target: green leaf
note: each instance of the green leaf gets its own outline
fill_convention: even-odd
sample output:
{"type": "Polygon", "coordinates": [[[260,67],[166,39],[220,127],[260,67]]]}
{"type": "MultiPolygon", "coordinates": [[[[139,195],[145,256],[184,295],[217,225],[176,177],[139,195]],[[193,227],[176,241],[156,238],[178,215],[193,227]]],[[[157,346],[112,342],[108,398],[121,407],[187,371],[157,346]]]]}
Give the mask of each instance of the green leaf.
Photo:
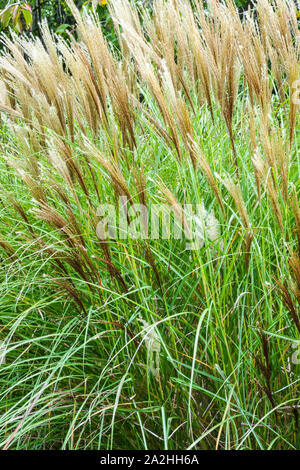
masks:
{"type": "Polygon", "coordinates": [[[22,13],[24,17],[26,23],[26,27],[27,29],[32,26],[33,19],[31,9],[29,10],[26,8],[22,7],[22,13]]]}
{"type": "Polygon", "coordinates": [[[2,11],[0,14],[0,19],[3,26],[5,28],[7,27],[11,18],[11,9],[9,8],[7,8],[3,10],[2,11]]]}
{"type": "Polygon", "coordinates": [[[65,32],[68,27],[70,27],[70,25],[68,24],[64,24],[60,25],[56,30],[56,33],[60,34],[61,33],[65,32]]]}

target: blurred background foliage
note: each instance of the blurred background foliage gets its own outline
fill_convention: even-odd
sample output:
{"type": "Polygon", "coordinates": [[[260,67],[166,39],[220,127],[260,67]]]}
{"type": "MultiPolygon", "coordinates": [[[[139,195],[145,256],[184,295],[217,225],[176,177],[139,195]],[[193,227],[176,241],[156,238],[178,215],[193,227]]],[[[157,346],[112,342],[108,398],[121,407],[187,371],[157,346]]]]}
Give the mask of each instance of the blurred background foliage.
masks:
{"type": "MultiPolygon", "coordinates": [[[[10,34],[10,30],[14,30],[19,34],[25,34],[32,33],[39,36],[39,24],[42,19],[47,19],[51,30],[66,37],[68,32],[74,30],[74,20],[68,7],[65,0],[30,0],[26,1],[4,0],[0,0],[0,30],[5,32],[6,34],[10,34]]],[[[75,0],[76,6],[81,10],[82,14],[91,9],[95,9],[101,20],[105,34],[113,43],[116,39],[113,29],[113,23],[107,7],[109,0],[75,0]]],[[[242,14],[252,3],[252,0],[234,0],[242,14]]],[[[136,0],[136,3],[142,4],[150,9],[154,0],[136,0]]]]}
{"type": "MultiPolygon", "coordinates": [[[[67,5],[65,0],[30,0],[26,1],[4,0],[0,0],[0,30],[9,35],[10,29],[14,30],[20,34],[25,34],[32,33],[39,36],[40,32],[39,24],[43,19],[47,19],[49,26],[51,30],[63,35],[74,28],[75,22],[67,5]]],[[[107,0],[75,0],[75,4],[82,12],[94,8],[99,16],[108,35],[112,32],[112,22],[107,7],[107,0]]]]}

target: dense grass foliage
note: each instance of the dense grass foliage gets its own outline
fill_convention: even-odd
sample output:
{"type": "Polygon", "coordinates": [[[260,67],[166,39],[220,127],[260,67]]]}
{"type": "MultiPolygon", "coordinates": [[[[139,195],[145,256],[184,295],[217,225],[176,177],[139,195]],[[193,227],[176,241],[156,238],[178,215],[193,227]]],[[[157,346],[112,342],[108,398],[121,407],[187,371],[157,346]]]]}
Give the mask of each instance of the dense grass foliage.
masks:
{"type": "Polygon", "coordinates": [[[296,4],[290,1],[259,0],[254,14],[241,19],[233,3],[213,2],[207,11],[199,1],[195,12],[186,0],[155,0],[153,17],[124,0],[111,0],[109,7],[121,50],[116,50],[104,39],[98,19],[80,16],[72,2],[68,2],[77,23],[79,41],[53,37],[44,23],[42,40],[2,36],[6,47],[0,58],[1,90],[0,252],[1,272],[0,299],[0,444],[8,449],[299,449],[300,218],[299,197],[299,153],[300,143],[298,86],[300,41],[296,4]],[[128,201],[119,211],[126,217],[137,202],[145,205],[149,215],[154,204],[167,204],[174,209],[173,223],[186,220],[184,204],[199,205],[206,217],[196,225],[202,243],[190,250],[185,239],[157,239],[123,238],[99,239],[96,230],[99,219],[98,207],[107,202],[118,208],[120,196],[128,201]]]}

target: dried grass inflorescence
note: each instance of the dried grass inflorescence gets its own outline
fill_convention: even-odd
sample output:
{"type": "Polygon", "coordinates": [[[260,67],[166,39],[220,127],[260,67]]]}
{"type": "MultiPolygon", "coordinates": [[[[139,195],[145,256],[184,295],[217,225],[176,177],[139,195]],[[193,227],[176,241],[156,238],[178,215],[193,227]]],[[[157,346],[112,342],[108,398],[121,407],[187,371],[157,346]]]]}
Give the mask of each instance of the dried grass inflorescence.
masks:
{"type": "MultiPolygon", "coordinates": [[[[171,155],[175,154],[179,168],[189,167],[195,179],[205,175],[214,205],[220,208],[220,219],[226,220],[229,204],[222,182],[234,201],[234,207],[243,225],[247,270],[254,231],[251,219],[260,206],[263,194],[266,194],[282,236],[290,243],[295,232],[298,240],[298,250],[294,250],[289,267],[297,277],[300,253],[300,221],[297,188],[291,185],[289,170],[294,151],[295,133],[299,100],[293,98],[295,84],[299,79],[300,59],[300,41],[296,6],[294,0],[258,0],[256,16],[250,11],[241,19],[232,0],[209,3],[208,9],[201,0],[193,8],[188,0],[155,0],[152,13],[125,0],[110,0],[109,6],[119,40],[120,54],[116,53],[104,37],[99,20],[91,14],[82,17],[71,0],[67,0],[68,4],[77,22],[78,41],[71,35],[68,41],[51,33],[46,23],[41,26],[42,40],[13,34],[11,40],[3,35],[5,49],[0,58],[0,108],[15,137],[16,158],[8,157],[7,164],[23,181],[34,199],[35,211],[29,214],[10,194],[7,199],[19,213],[39,246],[41,240],[30,223],[33,216],[58,229],[68,252],[67,257],[52,256],[65,278],[67,265],[93,284],[98,278],[98,261],[126,291],[126,282],[113,260],[110,244],[98,241],[96,261],[90,256],[85,235],[86,226],[95,227],[96,204],[105,202],[101,188],[108,184],[113,188],[116,198],[126,197],[132,206],[135,202],[148,203],[146,167],[137,158],[137,135],[153,131],[165,145],[171,155]],[[232,152],[228,162],[228,174],[217,179],[218,157],[205,155],[201,147],[198,119],[198,110],[207,107],[213,127],[219,114],[224,120],[232,152]],[[248,210],[248,203],[242,189],[245,168],[251,165],[257,190],[255,209],[248,210]],[[250,137],[248,161],[243,161],[236,148],[235,135],[241,127],[250,137]],[[276,116],[272,117],[274,93],[287,115],[286,125],[277,129],[276,116]],[[240,87],[243,93],[243,116],[236,116],[235,110],[240,87]],[[290,232],[285,223],[288,212],[293,214],[296,228],[290,232]]],[[[170,204],[175,205],[179,217],[184,220],[177,198],[165,182],[157,184],[170,204]]],[[[160,280],[150,248],[148,244],[143,253],[160,280]]],[[[13,251],[8,243],[1,241],[1,245],[10,255],[13,251]]],[[[287,292],[282,283],[281,289],[290,303],[287,292]]],[[[66,280],[59,285],[67,286],[66,280]]]]}

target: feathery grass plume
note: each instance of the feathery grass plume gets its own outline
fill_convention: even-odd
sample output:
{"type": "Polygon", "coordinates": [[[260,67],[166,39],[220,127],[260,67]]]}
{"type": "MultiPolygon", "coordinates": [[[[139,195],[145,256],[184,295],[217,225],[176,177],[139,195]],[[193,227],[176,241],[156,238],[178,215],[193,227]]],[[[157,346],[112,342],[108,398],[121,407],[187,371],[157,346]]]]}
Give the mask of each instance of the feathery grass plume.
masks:
{"type": "Polygon", "coordinates": [[[181,205],[173,194],[162,181],[158,181],[157,185],[166,200],[171,208],[173,209],[174,213],[178,220],[180,224],[180,227],[183,228],[187,238],[191,240],[193,239],[193,235],[191,229],[190,224],[184,211],[181,205]]]}
{"type": "MultiPolygon", "coordinates": [[[[118,197],[127,196],[128,201],[132,206],[133,202],[133,198],[124,178],[120,170],[115,163],[105,158],[99,150],[90,142],[86,139],[84,139],[84,147],[83,151],[88,154],[87,156],[91,155],[98,161],[108,174],[112,181],[115,192],[118,197]]],[[[125,282],[119,271],[113,263],[111,257],[109,245],[106,240],[100,240],[100,244],[105,256],[105,263],[108,270],[112,278],[116,278],[117,281],[121,284],[123,288],[127,291],[127,287],[125,282]]]]}
{"type": "Polygon", "coordinates": [[[67,220],[61,215],[60,215],[56,209],[46,204],[41,203],[39,208],[35,209],[35,213],[36,217],[55,227],[64,235],[66,240],[69,245],[74,258],[79,257],[77,258],[93,281],[98,277],[93,263],[87,251],[86,245],[81,229],[77,223],[76,218],[70,206],[68,207],[66,212],[67,216],[67,220]]]}
{"type": "MultiPolygon", "coordinates": [[[[290,167],[290,147],[285,135],[286,134],[285,130],[275,126],[274,122],[270,121],[266,123],[261,113],[259,115],[258,121],[259,123],[259,133],[263,152],[266,158],[266,161],[270,169],[272,169],[271,175],[275,188],[276,182],[276,178],[280,185],[283,198],[286,203],[288,199],[289,169],[290,167]]],[[[259,150],[255,130],[253,110],[251,109],[249,114],[250,134],[252,149],[254,155],[259,154],[259,150]]],[[[260,178],[258,174],[257,168],[253,165],[259,200],[260,200],[261,191],[260,178]]]]}
{"type": "Polygon", "coordinates": [[[143,9],[143,25],[145,30],[145,34],[149,39],[153,52],[152,57],[155,63],[159,64],[156,57],[163,58],[171,75],[174,87],[177,91],[181,88],[191,108],[194,113],[194,106],[192,98],[192,91],[197,91],[196,95],[200,104],[202,104],[207,100],[211,114],[213,120],[211,93],[210,73],[206,58],[205,42],[202,37],[197,19],[190,3],[184,0],[170,0],[166,1],[158,0],[154,4],[153,13],[152,17],[143,9]]]}
{"type": "Polygon", "coordinates": [[[10,108],[11,107],[4,104],[0,104],[0,111],[2,111],[15,118],[21,118],[24,116],[21,113],[10,108]]]}
{"type": "Polygon", "coordinates": [[[271,174],[272,170],[270,166],[265,163],[260,154],[259,149],[257,149],[252,159],[253,165],[259,176],[265,184],[270,203],[275,215],[281,231],[283,234],[283,225],[282,214],[279,203],[279,197],[277,189],[274,185],[274,179],[271,174]]]}
{"type": "MultiPolygon", "coordinates": [[[[261,177],[259,172],[257,168],[254,164],[253,159],[251,160],[254,172],[255,179],[257,191],[258,199],[259,203],[261,203],[261,177]]],[[[253,155],[255,156],[258,151],[259,153],[259,150],[256,146],[253,150],[253,155]]]]}
{"type": "MultiPolygon", "coordinates": [[[[87,124],[88,128],[92,130],[94,136],[96,136],[101,125],[108,131],[107,114],[107,98],[106,83],[103,74],[103,70],[93,69],[90,56],[84,43],[76,43],[74,38],[71,46],[67,45],[62,39],[58,43],[58,48],[64,59],[67,69],[71,74],[71,78],[72,88],[78,101],[74,112],[83,124],[87,124]],[[95,76],[97,72],[97,80],[95,76]]],[[[84,133],[88,132],[85,129],[84,133]]]]}
{"type": "MultiPolygon", "coordinates": [[[[40,86],[40,81],[46,79],[45,76],[41,77],[37,77],[36,70],[32,67],[25,71],[27,77],[21,75],[22,65],[14,58],[10,57],[9,52],[6,52],[6,55],[0,59],[0,70],[10,71],[5,80],[13,90],[13,94],[15,102],[15,107],[21,114],[21,118],[38,134],[43,136],[45,127],[53,128],[57,133],[64,134],[65,122],[62,112],[60,108],[60,119],[57,110],[57,106],[61,106],[59,95],[55,82],[55,91],[50,87],[56,98],[56,105],[50,101],[50,95],[45,92],[45,87],[40,86]]],[[[36,51],[38,56],[42,48],[33,44],[31,50],[33,55],[36,51]]],[[[45,68],[51,67],[46,60],[45,68]]],[[[23,49],[23,55],[27,54],[27,50],[23,49]]],[[[44,60],[46,53],[41,55],[44,60]]],[[[49,75],[51,78],[51,73],[49,70],[49,75]]],[[[23,43],[19,46],[22,47],[23,43]]],[[[25,44],[26,47],[30,47],[25,44]]]]}
{"type": "Polygon", "coordinates": [[[31,140],[30,129],[28,125],[21,125],[15,122],[15,121],[10,120],[7,122],[7,126],[10,132],[14,135],[15,135],[15,143],[18,149],[18,151],[22,152],[29,160],[33,152],[32,144],[31,140]]]}
{"type": "Polygon", "coordinates": [[[134,122],[135,118],[132,109],[132,105],[130,92],[126,82],[126,77],[129,74],[122,74],[122,67],[119,67],[116,59],[113,55],[103,35],[100,23],[96,16],[89,15],[83,19],[72,0],[68,0],[68,5],[75,17],[80,35],[86,47],[88,57],[80,51],[81,61],[85,64],[81,76],[82,77],[86,76],[86,69],[89,68],[89,74],[90,90],[93,91],[93,99],[97,101],[97,97],[102,109],[104,123],[108,129],[107,119],[108,107],[107,95],[108,93],[115,111],[114,115],[119,125],[123,136],[124,144],[128,144],[131,149],[135,146],[134,127],[134,122]]]}
{"type": "Polygon", "coordinates": [[[225,215],[225,210],[223,200],[215,180],[213,173],[210,168],[209,163],[200,148],[198,144],[194,141],[193,140],[190,144],[192,148],[192,151],[195,156],[195,159],[199,165],[202,171],[205,175],[212,189],[221,208],[223,215],[225,215]]]}
{"type": "Polygon", "coordinates": [[[70,223],[65,220],[57,211],[55,208],[51,207],[47,204],[40,204],[40,207],[35,210],[35,215],[39,218],[52,225],[53,225],[66,235],[67,239],[72,244],[70,245],[77,244],[76,239],[77,234],[73,232],[73,227],[71,227],[70,223]]]}
{"type": "MultiPolygon", "coordinates": [[[[272,168],[277,177],[278,174],[276,158],[275,157],[274,147],[272,145],[270,137],[270,126],[268,122],[267,126],[266,128],[266,123],[262,118],[260,121],[260,132],[262,143],[263,151],[266,158],[266,161],[269,167],[272,168]]],[[[273,173],[272,176],[273,178],[273,173]]]]}
{"type": "Polygon", "coordinates": [[[237,52],[242,63],[243,67],[243,74],[249,89],[249,95],[251,106],[254,107],[256,99],[261,108],[264,121],[267,122],[270,108],[271,98],[271,88],[269,83],[268,62],[268,57],[265,52],[263,44],[261,40],[261,31],[257,21],[252,14],[247,13],[242,26],[239,20],[235,22],[237,47],[237,52]]]}
{"type": "Polygon", "coordinates": [[[285,129],[275,128],[274,124],[269,121],[267,129],[264,120],[260,120],[260,132],[263,152],[266,157],[266,161],[270,169],[272,169],[272,177],[275,188],[276,184],[276,178],[280,183],[282,194],[284,201],[287,202],[288,196],[289,171],[290,149],[289,143],[285,136],[285,129]]]}
{"type": "Polygon", "coordinates": [[[79,313],[83,312],[86,316],[87,314],[84,305],[80,297],[80,295],[75,289],[71,282],[65,279],[60,278],[60,279],[51,278],[52,282],[60,288],[67,292],[74,301],[75,301],[79,308],[79,313]]]}
{"type": "Polygon", "coordinates": [[[237,155],[234,142],[233,127],[233,119],[234,103],[237,95],[239,79],[241,71],[236,44],[236,32],[230,11],[226,5],[220,2],[215,2],[210,5],[212,12],[210,19],[206,14],[201,2],[198,10],[198,14],[201,31],[206,47],[206,56],[207,64],[211,72],[211,78],[214,94],[219,103],[228,131],[231,143],[235,164],[238,170],[237,155]]]}
{"type": "Polygon", "coordinates": [[[146,347],[149,360],[150,370],[153,375],[158,382],[160,379],[160,370],[159,357],[161,349],[161,342],[160,338],[158,334],[155,330],[155,325],[150,324],[139,315],[138,321],[143,325],[142,334],[143,338],[146,347]]]}
{"type": "Polygon", "coordinates": [[[46,45],[47,51],[55,68],[55,73],[58,83],[64,84],[60,91],[60,96],[63,103],[67,121],[69,132],[69,136],[73,142],[74,140],[74,118],[75,120],[74,111],[75,104],[71,82],[69,74],[65,72],[64,67],[65,65],[64,58],[59,57],[59,51],[58,47],[57,42],[53,36],[50,32],[47,23],[44,21],[41,26],[41,30],[43,41],[46,45]]]}
{"type": "Polygon", "coordinates": [[[211,73],[207,56],[207,52],[205,42],[202,36],[196,19],[190,9],[190,4],[188,7],[184,3],[184,7],[188,9],[188,15],[184,15],[184,30],[186,31],[189,50],[188,57],[192,57],[193,59],[194,78],[195,86],[199,103],[201,105],[205,102],[207,102],[212,121],[214,122],[213,106],[212,102],[211,73]]]}
{"type": "Polygon", "coordinates": [[[240,184],[239,183],[235,183],[232,177],[228,175],[219,176],[221,175],[216,174],[216,176],[224,185],[232,197],[234,201],[239,214],[241,218],[243,224],[247,231],[251,231],[251,227],[248,214],[243,197],[240,184]]]}
{"type": "Polygon", "coordinates": [[[68,145],[66,141],[54,135],[52,138],[53,145],[61,157],[64,161],[67,167],[70,174],[72,180],[72,184],[75,178],[77,179],[85,195],[90,199],[90,195],[89,190],[85,181],[85,179],[80,166],[80,163],[76,161],[72,147],[68,145]]]}
{"type": "Polygon", "coordinates": [[[3,250],[4,251],[10,256],[14,255],[15,251],[15,250],[10,243],[1,237],[0,240],[0,246],[3,250]]]}
{"type": "MultiPolygon", "coordinates": [[[[126,41],[132,56],[134,57],[139,75],[149,88],[158,105],[165,123],[169,128],[171,135],[171,139],[175,147],[179,159],[181,159],[181,154],[180,145],[177,133],[177,128],[175,120],[170,110],[170,107],[164,91],[169,92],[175,100],[175,106],[177,102],[173,87],[169,88],[170,82],[165,82],[165,87],[161,87],[161,77],[158,77],[152,59],[162,72],[165,63],[147,43],[143,36],[141,36],[135,28],[136,23],[132,21],[131,15],[127,14],[129,6],[128,1],[120,2],[116,0],[111,4],[115,6],[113,12],[115,16],[115,20],[118,21],[123,31],[123,35],[126,41]]],[[[161,135],[160,125],[157,129],[161,135]]],[[[157,121],[152,119],[154,126],[157,121]]],[[[174,104],[171,101],[171,106],[174,104]]]]}
{"type": "Polygon", "coordinates": [[[65,182],[70,188],[71,190],[77,205],[80,206],[80,204],[78,196],[72,180],[72,178],[68,169],[68,167],[64,159],[62,158],[60,153],[56,151],[51,144],[51,142],[49,142],[49,146],[48,157],[54,168],[60,173],[63,178],[65,182]]]}
{"type": "Polygon", "coordinates": [[[9,107],[10,105],[9,99],[7,86],[6,85],[4,81],[0,81],[0,104],[9,107]]]}
{"type": "MultiPolygon", "coordinates": [[[[216,245],[217,240],[220,239],[221,234],[220,231],[220,226],[219,222],[215,216],[213,211],[208,212],[204,205],[203,201],[201,201],[200,210],[200,217],[196,216],[193,216],[192,220],[194,224],[193,233],[199,247],[200,248],[204,245],[205,237],[216,245]]],[[[224,245],[222,240],[219,244],[222,251],[224,246],[224,245]]]]}
{"type": "MultiPolygon", "coordinates": [[[[20,103],[20,108],[25,111],[28,110],[26,114],[32,112],[37,115],[42,122],[51,127],[51,115],[56,114],[52,118],[55,131],[61,135],[65,135],[67,131],[67,125],[65,114],[67,114],[71,127],[72,125],[72,114],[70,114],[70,106],[65,107],[65,102],[69,103],[73,95],[67,96],[64,92],[69,81],[69,76],[63,69],[63,65],[57,54],[55,45],[46,26],[44,25],[42,34],[45,35],[45,42],[49,47],[52,43],[51,55],[40,39],[31,40],[20,37],[13,36],[13,41],[5,40],[7,51],[1,61],[0,65],[1,69],[8,71],[16,82],[12,84],[16,101],[20,103]],[[21,86],[26,89],[27,95],[22,92],[21,86]],[[42,100],[42,109],[40,106],[40,100],[42,100]]],[[[25,118],[30,116],[23,115],[25,118]]]]}
{"type": "Polygon", "coordinates": [[[235,183],[231,176],[227,175],[219,176],[221,175],[216,175],[218,179],[222,182],[232,197],[234,201],[242,222],[246,230],[245,249],[245,261],[246,271],[248,271],[251,245],[253,240],[253,232],[251,226],[249,216],[245,204],[242,193],[241,187],[239,183],[235,183]]]}
{"type": "Polygon", "coordinates": [[[159,62],[156,58],[156,54],[161,60],[163,59],[170,74],[172,79],[173,85],[177,92],[181,89],[193,111],[194,107],[190,90],[195,87],[194,74],[193,72],[192,55],[188,49],[188,43],[186,25],[184,24],[187,17],[187,2],[181,5],[176,1],[171,0],[167,1],[157,0],[153,5],[153,14],[150,16],[146,9],[142,9],[142,22],[145,36],[148,37],[153,51],[152,56],[155,63],[159,66],[159,62]],[[182,6],[186,11],[181,11],[182,6]],[[169,14],[172,10],[172,15],[169,14]]]}
{"type": "MultiPolygon", "coordinates": [[[[131,111],[130,96],[125,79],[117,62],[103,37],[100,24],[90,16],[84,22],[73,4],[71,8],[77,20],[84,43],[78,44],[73,40],[70,47],[62,38],[55,40],[51,35],[45,22],[41,28],[43,43],[38,39],[31,41],[14,36],[12,41],[6,39],[7,52],[0,62],[0,67],[8,86],[13,90],[14,99],[24,113],[24,119],[30,120],[35,115],[39,126],[38,130],[42,135],[45,127],[52,129],[60,136],[68,136],[74,141],[74,114],[78,119],[84,112],[84,119],[88,120],[89,128],[93,130],[96,136],[100,124],[109,132],[107,120],[108,104],[108,95],[115,110],[115,118],[119,123],[124,140],[131,148],[134,144],[134,115],[131,111]],[[26,93],[22,92],[25,86],[26,93]]],[[[17,113],[13,109],[10,113],[17,113]]]]}
{"type": "Polygon", "coordinates": [[[90,154],[98,161],[108,174],[110,177],[116,190],[118,196],[126,196],[131,204],[133,203],[131,193],[122,174],[120,170],[117,166],[114,161],[108,160],[92,143],[85,139],[84,144],[84,151],[90,154]]]}
{"type": "MultiPolygon", "coordinates": [[[[273,59],[273,65],[282,69],[281,74],[277,72],[277,76],[286,75],[287,81],[289,88],[289,104],[290,108],[289,117],[289,143],[291,149],[293,141],[296,123],[297,103],[292,99],[294,83],[299,79],[300,61],[300,49],[299,32],[297,16],[297,4],[292,0],[278,0],[271,4],[266,0],[258,0],[257,5],[257,10],[260,21],[261,31],[265,33],[270,58],[273,59]]],[[[281,85],[279,78],[279,89],[281,85]]]]}
{"type": "MultiPolygon", "coordinates": [[[[165,124],[170,131],[170,138],[176,150],[179,160],[183,159],[182,158],[176,123],[169,106],[166,97],[163,92],[158,77],[156,77],[153,66],[146,62],[146,60],[143,56],[139,54],[140,51],[135,50],[135,59],[137,62],[138,68],[143,80],[145,81],[155,99],[160,110],[165,124]]],[[[160,132],[160,125],[157,130],[160,132]]],[[[152,121],[155,125],[157,121],[152,121]]]]}
{"type": "Polygon", "coordinates": [[[179,93],[175,90],[170,71],[166,68],[166,62],[162,59],[161,68],[161,72],[162,84],[165,91],[165,96],[166,96],[175,116],[176,122],[178,127],[181,134],[182,139],[186,148],[190,155],[194,170],[196,169],[196,158],[194,153],[191,149],[189,143],[190,139],[193,139],[193,128],[188,109],[179,93]]]}
{"type": "Polygon", "coordinates": [[[68,268],[70,268],[78,274],[81,278],[87,282],[90,282],[90,277],[85,273],[85,267],[77,253],[73,253],[69,251],[66,253],[64,250],[63,242],[59,244],[62,245],[61,249],[54,248],[50,245],[45,242],[41,237],[36,237],[36,245],[40,248],[40,252],[41,256],[48,255],[48,259],[54,262],[55,267],[59,269],[59,273],[64,277],[71,277],[70,273],[68,268]]]}
{"type": "Polygon", "coordinates": [[[15,169],[17,173],[21,178],[22,180],[27,186],[34,199],[42,203],[46,203],[47,197],[46,199],[46,194],[45,189],[41,186],[39,181],[36,180],[27,172],[22,164],[23,162],[21,163],[15,159],[7,158],[8,165],[15,169]]]}
{"type": "Polygon", "coordinates": [[[254,152],[257,146],[256,130],[255,123],[255,117],[254,110],[250,103],[249,104],[249,113],[248,111],[249,119],[249,132],[252,149],[252,152],[254,152]]]}

